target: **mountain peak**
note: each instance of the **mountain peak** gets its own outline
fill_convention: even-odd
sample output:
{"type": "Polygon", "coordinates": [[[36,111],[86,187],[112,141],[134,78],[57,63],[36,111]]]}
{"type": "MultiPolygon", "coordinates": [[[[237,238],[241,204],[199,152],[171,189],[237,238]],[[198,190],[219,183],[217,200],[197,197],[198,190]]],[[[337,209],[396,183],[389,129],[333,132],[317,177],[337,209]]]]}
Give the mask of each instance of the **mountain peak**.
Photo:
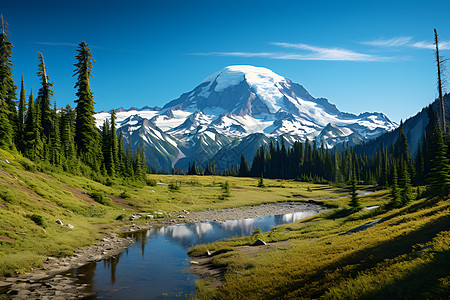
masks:
{"type": "Polygon", "coordinates": [[[264,67],[257,67],[249,65],[231,65],[233,66],[228,66],[219,71],[214,73],[203,80],[203,82],[211,82],[216,81],[219,87],[216,86],[216,91],[225,88],[230,85],[236,85],[245,80],[250,83],[261,83],[261,81],[268,81],[272,83],[283,82],[285,81],[285,78],[264,67]]]}

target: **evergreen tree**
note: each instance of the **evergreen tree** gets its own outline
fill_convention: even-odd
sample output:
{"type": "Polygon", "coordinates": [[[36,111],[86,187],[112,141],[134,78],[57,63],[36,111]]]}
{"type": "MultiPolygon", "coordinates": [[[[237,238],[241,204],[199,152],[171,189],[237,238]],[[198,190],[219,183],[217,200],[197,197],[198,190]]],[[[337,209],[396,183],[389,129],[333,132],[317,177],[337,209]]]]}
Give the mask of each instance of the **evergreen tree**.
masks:
{"type": "Polygon", "coordinates": [[[394,146],[394,157],[398,158],[402,160],[407,160],[409,156],[408,152],[409,148],[407,140],[406,135],[403,128],[403,122],[401,121],[399,128],[399,135],[397,140],[394,146]]]}
{"type": "Polygon", "coordinates": [[[242,177],[248,176],[248,169],[247,162],[243,154],[241,152],[241,158],[239,168],[239,176],[242,177]]]}
{"type": "Polygon", "coordinates": [[[406,162],[403,162],[403,164],[400,169],[401,171],[401,177],[399,181],[400,195],[400,200],[402,205],[405,205],[409,203],[412,199],[412,193],[411,180],[409,175],[408,168],[406,162]]]}
{"type": "Polygon", "coordinates": [[[31,90],[28,102],[28,107],[25,119],[24,130],[24,155],[32,160],[39,160],[42,156],[43,148],[43,144],[41,139],[40,130],[38,124],[40,120],[37,111],[37,107],[34,101],[33,91],[31,90]]]}
{"type": "Polygon", "coordinates": [[[102,144],[103,160],[105,169],[110,176],[114,176],[115,171],[114,166],[112,150],[111,145],[111,137],[109,121],[108,119],[105,119],[102,128],[102,144]]]}
{"type": "Polygon", "coordinates": [[[431,196],[439,196],[448,195],[450,188],[450,165],[449,160],[447,157],[446,146],[443,141],[442,132],[439,125],[437,125],[432,137],[430,151],[430,155],[431,159],[430,164],[430,170],[427,177],[427,193],[431,196]]]}
{"type": "Polygon", "coordinates": [[[101,164],[101,154],[99,143],[100,138],[98,130],[95,126],[94,109],[94,102],[93,95],[90,88],[90,78],[92,75],[92,65],[94,61],[86,43],[81,42],[77,51],[78,53],[76,57],[77,61],[74,76],[77,76],[77,81],[75,87],[77,90],[76,95],[78,99],[74,101],[77,103],[76,110],[76,120],[75,141],[77,145],[77,150],[81,159],[95,170],[98,170],[101,164]]]}
{"type": "Polygon", "coordinates": [[[119,164],[118,169],[121,175],[122,173],[122,175],[126,174],[126,153],[124,144],[124,140],[122,128],[120,128],[119,131],[118,151],[118,158],[119,164]]]}
{"type": "Polygon", "coordinates": [[[70,106],[71,105],[67,105],[66,107],[62,109],[61,122],[61,144],[63,156],[64,156],[69,164],[72,162],[75,156],[75,145],[73,132],[74,116],[74,112],[70,106]]]}
{"type": "Polygon", "coordinates": [[[50,81],[46,73],[46,68],[43,55],[38,51],[38,57],[39,61],[37,74],[40,79],[41,83],[41,87],[38,92],[37,103],[40,109],[40,122],[42,129],[41,135],[44,140],[44,146],[50,142],[50,138],[51,132],[54,127],[53,120],[54,122],[53,112],[51,108],[51,97],[53,96],[53,92],[50,88],[54,85],[50,81]]]}
{"type": "Polygon", "coordinates": [[[393,171],[392,172],[392,176],[391,195],[391,199],[390,204],[394,207],[400,207],[401,205],[400,191],[398,187],[398,177],[396,168],[395,164],[392,164],[393,171]]]}
{"type": "Polygon", "coordinates": [[[111,125],[110,136],[110,143],[112,155],[112,160],[116,170],[118,169],[119,159],[119,149],[117,136],[116,129],[116,114],[114,108],[111,113],[111,122],[110,127],[111,125]]]}
{"type": "Polygon", "coordinates": [[[354,169],[351,176],[350,187],[351,195],[350,206],[353,208],[358,208],[361,206],[357,192],[357,184],[356,173],[354,169]]]}
{"type": "Polygon", "coordinates": [[[50,162],[54,165],[59,165],[61,162],[61,150],[60,129],[60,121],[58,116],[56,107],[56,103],[55,102],[54,109],[52,112],[53,119],[52,122],[52,128],[50,134],[50,162]]]}
{"type": "Polygon", "coordinates": [[[23,152],[23,148],[24,144],[23,145],[24,131],[25,114],[26,110],[26,98],[24,84],[23,78],[23,74],[22,73],[21,80],[21,87],[19,100],[18,115],[17,132],[16,139],[17,137],[16,144],[22,153],[23,152]]]}
{"type": "Polygon", "coordinates": [[[1,15],[2,23],[2,31],[0,35],[0,148],[14,150],[14,140],[15,138],[13,130],[17,129],[17,115],[15,106],[16,92],[15,93],[16,87],[14,84],[12,77],[12,44],[8,39],[8,35],[7,24],[1,15]]]}

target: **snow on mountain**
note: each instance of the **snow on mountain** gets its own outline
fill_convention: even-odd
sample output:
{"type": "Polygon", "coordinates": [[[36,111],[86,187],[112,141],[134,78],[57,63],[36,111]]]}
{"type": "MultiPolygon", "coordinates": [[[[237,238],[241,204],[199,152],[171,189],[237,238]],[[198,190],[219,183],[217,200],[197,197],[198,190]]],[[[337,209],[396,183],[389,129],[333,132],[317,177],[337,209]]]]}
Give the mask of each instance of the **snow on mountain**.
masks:
{"type": "MultiPolygon", "coordinates": [[[[184,167],[187,160],[196,160],[203,163],[211,159],[219,159],[218,155],[222,155],[226,149],[240,149],[251,142],[259,144],[267,142],[267,139],[277,139],[282,135],[288,141],[316,139],[319,145],[323,143],[328,149],[341,142],[360,143],[377,137],[384,133],[394,129],[398,126],[381,113],[363,113],[359,115],[341,112],[326,99],[312,97],[304,87],[281,76],[266,68],[239,65],[227,67],[209,76],[191,91],[168,103],[163,108],[123,109],[116,110],[118,127],[128,126],[128,131],[137,130],[142,126],[152,128],[150,131],[141,130],[140,138],[148,144],[157,143],[158,154],[164,152],[159,146],[169,144],[174,147],[170,152],[175,167],[184,167]],[[131,116],[136,116],[149,121],[145,122],[131,116]]],[[[102,112],[96,115],[96,124],[100,127],[105,119],[110,117],[108,112],[102,112]]],[[[259,145],[250,146],[250,152],[259,145]]]]}

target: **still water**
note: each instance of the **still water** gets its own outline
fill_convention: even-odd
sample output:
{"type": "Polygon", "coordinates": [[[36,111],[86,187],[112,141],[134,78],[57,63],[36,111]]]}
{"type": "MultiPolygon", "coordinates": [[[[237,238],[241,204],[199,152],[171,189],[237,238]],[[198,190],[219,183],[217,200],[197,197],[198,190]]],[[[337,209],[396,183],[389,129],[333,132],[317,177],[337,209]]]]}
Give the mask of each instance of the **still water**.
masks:
{"type": "Polygon", "coordinates": [[[264,232],[276,226],[293,222],[314,215],[318,210],[308,210],[302,212],[249,219],[230,220],[223,222],[213,222],[180,224],[148,229],[130,234],[135,242],[117,257],[90,264],[72,271],[79,279],[79,283],[87,283],[89,289],[97,294],[92,299],[169,299],[178,298],[185,299],[194,295],[195,282],[199,277],[189,272],[189,263],[190,259],[186,254],[189,248],[196,245],[218,241],[233,237],[238,237],[251,235],[254,229],[258,227],[264,232]]]}

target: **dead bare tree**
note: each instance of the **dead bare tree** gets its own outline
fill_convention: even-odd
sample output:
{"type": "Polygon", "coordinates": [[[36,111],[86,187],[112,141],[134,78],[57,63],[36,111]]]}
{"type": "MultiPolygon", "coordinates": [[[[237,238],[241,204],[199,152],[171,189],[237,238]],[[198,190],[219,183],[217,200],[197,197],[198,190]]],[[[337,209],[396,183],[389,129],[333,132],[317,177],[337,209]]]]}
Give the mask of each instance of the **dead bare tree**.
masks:
{"type": "Polygon", "coordinates": [[[439,54],[438,39],[438,37],[436,29],[434,29],[435,37],[436,57],[437,71],[438,79],[437,86],[438,84],[439,102],[439,113],[440,125],[443,132],[444,133],[446,133],[446,128],[447,130],[446,123],[445,111],[444,102],[442,88],[442,79],[441,72],[443,71],[444,65],[445,60],[442,59],[439,54]]]}

